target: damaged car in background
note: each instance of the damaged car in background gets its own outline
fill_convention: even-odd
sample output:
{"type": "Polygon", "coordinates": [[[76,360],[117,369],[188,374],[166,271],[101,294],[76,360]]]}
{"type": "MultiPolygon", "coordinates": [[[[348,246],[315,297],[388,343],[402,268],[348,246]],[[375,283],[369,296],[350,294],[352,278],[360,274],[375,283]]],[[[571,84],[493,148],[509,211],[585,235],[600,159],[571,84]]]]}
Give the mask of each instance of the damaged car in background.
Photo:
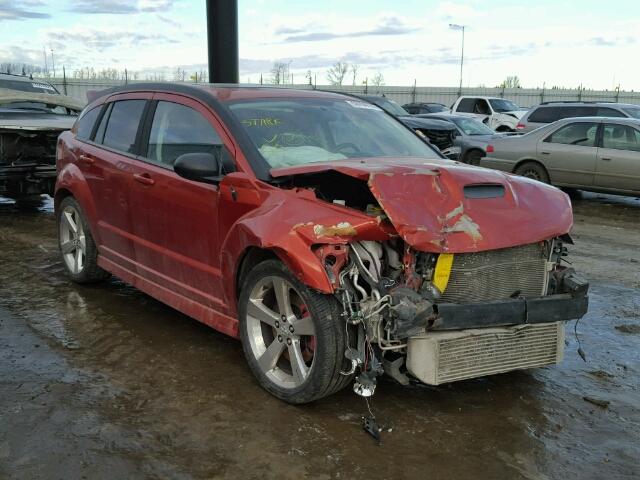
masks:
{"type": "Polygon", "coordinates": [[[566,262],[573,215],[568,197],[558,189],[535,181],[444,159],[397,119],[370,103],[335,93],[272,88],[142,84],[116,89],[90,104],[71,131],[61,134],[58,149],[59,172],[55,197],[61,255],[70,278],[80,283],[97,282],[112,274],[207,325],[241,340],[247,362],[261,386],[280,399],[297,404],[318,400],[351,384],[357,395],[373,395],[378,377],[386,373],[404,385],[413,379],[432,385],[559,363],[563,357],[565,321],[582,317],[587,312],[588,285],[566,262]]]}
{"type": "Polygon", "coordinates": [[[50,84],[23,76],[0,74],[0,195],[20,200],[45,194],[53,194],[56,174],[55,158],[57,138],[60,133],[71,128],[83,106],[81,102],[61,94],[50,84]]]}

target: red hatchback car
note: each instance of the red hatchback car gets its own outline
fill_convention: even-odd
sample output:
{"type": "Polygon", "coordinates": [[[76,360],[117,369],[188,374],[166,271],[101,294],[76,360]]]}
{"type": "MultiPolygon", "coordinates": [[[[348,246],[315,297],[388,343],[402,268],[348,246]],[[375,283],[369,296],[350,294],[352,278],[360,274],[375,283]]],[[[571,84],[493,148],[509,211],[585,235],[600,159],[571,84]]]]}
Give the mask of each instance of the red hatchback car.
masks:
{"type": "Polygon", "coordinates": [[[73,129],[59,136],[55,201],[62,260],[74,282],[98,282],[113,274],[172,307],[224,333],[241,339],[250,369],[264,388],[287,402],[304,403],[326,396],[352,382],[357,394],[372,395],[377,376],[385,372],[404,384],[412,378],[434,385],[484,375],[557,363],[563,356],[564,321],[581,317],[587,311],[587,283],[563,263],[573,217],[568,196],[554,188],[531,180],[446,160],[417,135],[375,105],[335,93],[272,88],[141,84],[110,90],[85,108],[73,129]]]}

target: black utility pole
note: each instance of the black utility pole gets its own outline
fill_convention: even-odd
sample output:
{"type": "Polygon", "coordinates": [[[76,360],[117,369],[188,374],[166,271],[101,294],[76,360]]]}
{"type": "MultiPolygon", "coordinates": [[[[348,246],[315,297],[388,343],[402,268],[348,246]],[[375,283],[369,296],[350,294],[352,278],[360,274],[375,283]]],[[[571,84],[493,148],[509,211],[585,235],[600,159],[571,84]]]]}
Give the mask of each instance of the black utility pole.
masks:
{"type": "Polygon", "coordinates": [[[238,37],[238,9],[237,0],[207,0],[207,26],[209,83],[239,83],[239,60],[238,37]]]}

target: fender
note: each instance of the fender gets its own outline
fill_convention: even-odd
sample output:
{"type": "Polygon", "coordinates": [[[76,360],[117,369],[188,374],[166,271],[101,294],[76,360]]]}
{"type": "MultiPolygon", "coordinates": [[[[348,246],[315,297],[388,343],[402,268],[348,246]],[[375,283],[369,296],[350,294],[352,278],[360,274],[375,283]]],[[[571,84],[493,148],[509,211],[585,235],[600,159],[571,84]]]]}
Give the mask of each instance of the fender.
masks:
{"type": "MultiPolygon", "coordinates": [[[[334,204],[319,202],[312,190],[302,189],[284,190],[250,178],[245,173],[228,174],[220,185],[220,230],[229,232],[220,242],[222,278],[236,279],[244,253],[252,247],[273,251],[296,277],[307,286],[323,293],[330,294],[334,292],[334,288],[320,259],[314,252],[314,246],[331,244],[343,245],[360,240],[388,240],[391,233],[380,225],[379,219],[358,211],[334,204]]],[[[230,281],[223,287],[227,305],[235,305],[236,294],[235,281],[230,281]]]]}
{"type": "Polygon", "coordinates": [[[67,163],[58,174],[55,190],[55,204],[57,210],[59,203],[59,195],[62,190],[68,190],[78,202],[82,208],[87,218],[91,234],[98,245],[102,244],[98,230],[95,226],[97,225],[97,210],[87,183],[83,174],[76,164],[72,163],[67,163]]]}

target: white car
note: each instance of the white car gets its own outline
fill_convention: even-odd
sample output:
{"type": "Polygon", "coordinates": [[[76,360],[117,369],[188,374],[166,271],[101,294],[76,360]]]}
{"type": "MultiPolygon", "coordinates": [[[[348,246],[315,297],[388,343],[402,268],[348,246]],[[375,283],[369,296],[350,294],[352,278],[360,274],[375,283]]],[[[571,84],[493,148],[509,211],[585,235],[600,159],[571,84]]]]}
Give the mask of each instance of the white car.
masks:
{"type": "Polygon", "coordinates": [[[452,113],[474,117],[481,121],[494,130],[500,132],[515,132],[519,119],[523,117],[527,110],[520,107],[511,101],[495,97],[469,96],[460,96],[452,107],[452,113]]]}

